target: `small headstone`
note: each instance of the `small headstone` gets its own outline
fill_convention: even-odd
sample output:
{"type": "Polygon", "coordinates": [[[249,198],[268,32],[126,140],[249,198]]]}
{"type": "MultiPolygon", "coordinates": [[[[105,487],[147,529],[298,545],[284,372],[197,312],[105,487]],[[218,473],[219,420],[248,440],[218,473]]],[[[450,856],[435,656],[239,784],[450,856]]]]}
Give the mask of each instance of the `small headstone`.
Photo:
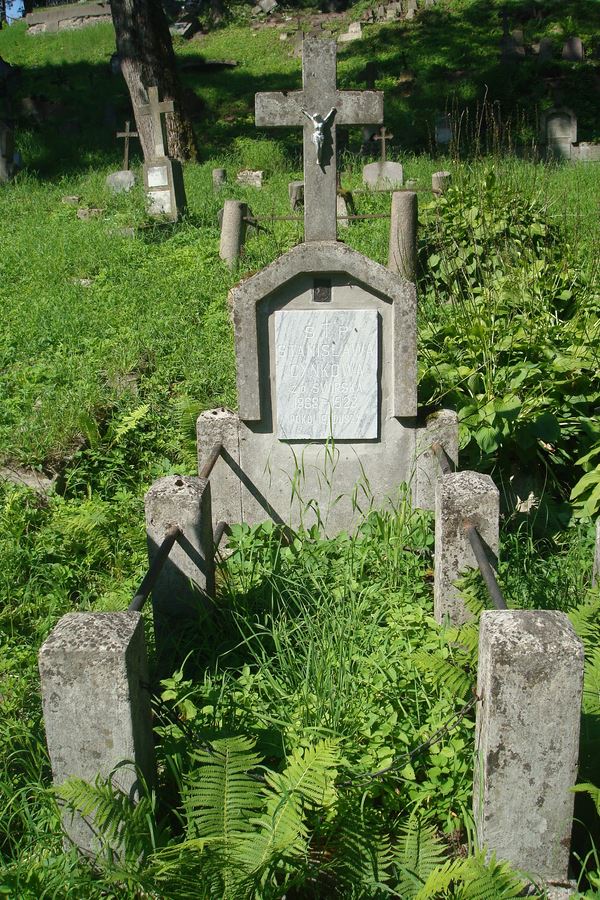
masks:
{"type": "Polygon", "coordinates": [[[257,188],[261,188],[263,180],[263,170],[242,170],[237,175],[237,182],[240,184],[257,188]]]}
{"type": "Polygon", "coordinates": [[[545,38],[547,37],[541,39],[539,43],[538,56],[538,60],[541,62],[547,61],[552,59],[554,51],[554,42],[549,38],[545,38]]]}
{"type": "Polygon", "coordinates": [[[0,183],[6,183],[13,177],[15,170],[15,159],[14,136],[12,128],[0,120],[0,183]]]}
{"type": "Polygon", "coordinates": [[[437,115],[435,123],[435,140],[438,145],[446,146],[451,143],[453,136],[451,118],[450,114],[445,113],[437,115]]]}
{"type": "Polygon", "coordinates": [[[363,168],[363,183],[368,187],[374,190],[388,190],[403,186],[403,168],[400,163],[388,161],[384,162],[380,161],[365,165],[363,168]]]}
{"type": "Polygon", "coordinates": [[[227,181],[227,176],[226,169],[222,168],[216,168],[212,170],[212,182],[214,188],[219,188],[223,186],[227,181]]]}
{"type": "Polygon", "coordinates": [[[68,205],[77,206],[81,200],[81,196],[75,195],[67,195],[61,198],[61,203],[68,205]]]}
{"type": "Polygon", "coordinates": [[[338,42],[349,42],[362,38],[362,28],[360,22],[352,22],[349,26],[347,32],[338,36],[338,42]]]}
{"type": "Polygon", "coordinates": [[[585,57],[583,43],[579,37],[570,37],[565,43],[562,50],[562,58],[567,61],[574,62],[579,62],[583,61],[585,57]]]}
{"type": "Polygon", "coordinates": [[[129,170],[121,170],[108,175],[106,179],[106,186],[111,192],[117,194],[129,192],[135,184],[136,180],[135,174],[129,170]]]}
{"type": "Polygon", "coordinates": [[[275,0],[258,0],[257,4],[262,12],[266,14],[270,13],[277,8],[278,4],[275,0]]]}
{"type": "Polygon", "coordinates": [[[555,108],[548,111],[544,116],[542,122],[543,131],[542,135],[546,142],[547,155],[559,159],[570,159],[572,154],[572,145],[577,142],[577,119],[573,111],[563,108],[555,108]]]}
{"type": "Polygon", "coordinates": [[[104,209],[91,207],[92,208],[81,208],[77,210],[77,218],[84,221],[96,218],[102,214],[103,210],[104,209]]]}

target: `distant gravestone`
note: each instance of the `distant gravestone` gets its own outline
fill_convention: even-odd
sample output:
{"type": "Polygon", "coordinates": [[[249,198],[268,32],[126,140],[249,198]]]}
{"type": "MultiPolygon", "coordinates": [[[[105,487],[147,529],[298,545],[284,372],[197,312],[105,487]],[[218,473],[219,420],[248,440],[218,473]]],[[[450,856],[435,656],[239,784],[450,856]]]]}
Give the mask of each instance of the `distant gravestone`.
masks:
{"type": "Polygon", "coordinates": [[[580,62],[584,61],[585,55],[582,40],[578,37],[570,37],[565,43],[562,50],[562,58],[567,61],[576,62],[580,62]]]}
{"type": "Polygon", "coordinates": [[[338,36],[338,42],[350,42],[356,40],[361,39],[362,35],[362,28],[360,22],[352,22],[349,26],[347,32],[338,36]]]}
{"type": "Polygon", "coordinates": [[[368,187],[375,190],[386,190],[401,186],[403,183],[403,168],[401,164],[396,162],[387,161],[386,156],[386,143],[394,136],[387,132],[383,125],[379,134],[374,135],[374,140],[380,141],[381,147],[381,161],[368,164],[363,167],[363,183],[368,187]]]}
{"type": "Polygon", "coordinates": [[[564,108],[555,108],[547,111],[542,120],[542,135],[545,142],[547,157],[559,159],[571,159],[572,153],[572,145],[577,142],[577,119],[575,114],[572,110],[564,108]]]}
{"type": "Polygon", "coordinates": [[[125,130],[122,132],[117,132],[116,137],[124,140],[124,154],[122,170],[112,173],[107,177],[106,182],[107,187],[114,193],[125,193],[130,191],[133,187],[136,181],[134,173],[129,170],[129,146],[130,138],[138,138],[138,131],[130,131],[130,121],[128,120],[125,125],[125,130]]]}
{"type": "Polygon", "coordinates": [[[539,43],[538,56],[538,60],[541,62],[545,62],[551,60],[554,54],[554,42],[549,38],[542,38],[539,43]]]}
{"type": "Polygon", "coordinates": [[[237,182],[242,185],[258,188],[262,188],[263,180],[263,170],[242,170],[237,175],[237,182]]]}
{"type": "Polygon", "coordinates": [[[148,202],[148,213],[154,217],[165,217],[175,222],[186,207],[186,201],[182,170],[179,162],[166,156],[162,114],[174,111],[173,101],[159,101],[157,86],[150,86],[148,90],[148,104],[139,108],[138,114],[143,117],[147,116],[151,118],[154,147],[153,158],[144,162],[144,186],[148,202]]]}
{"type": "Polygon", "coordinates": [[[436,115],[435,126],[435,138],[436,144],[443,146],[448,146],[452,141],[453,135],[451,117],[449,113],[445,113],[436,115]]]}
{"type": "Polygon", "coordinates": [[[6,183],[12,178],[15,170],[15,159],[14,136],[12,128],[0,120],[0,183],[6,183]]]}

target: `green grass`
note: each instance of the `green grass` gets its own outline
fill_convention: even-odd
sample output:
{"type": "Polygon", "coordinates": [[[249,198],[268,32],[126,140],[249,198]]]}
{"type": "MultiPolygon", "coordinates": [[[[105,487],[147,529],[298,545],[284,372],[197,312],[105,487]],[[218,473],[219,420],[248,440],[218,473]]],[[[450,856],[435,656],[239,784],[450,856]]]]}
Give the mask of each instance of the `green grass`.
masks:
{"type": "MultiPolygon", "coordinates": [[[[72,854],[63,857],[44,741],[36,667],[37,649],[61,615],[73,609],[124,609],[145,568],[142,494],[158,476],[195,470],[194,419],[203,408],[236,404],[233,341],[226,293],[234,281],[266,265],[303,238],[300,223],[278,222],[249,238],[238,275],[233,277],[218,259],[217,212],[224,198],[245,199],[257,216],[288,214],[287,181],[301,176],[298,132],[257,133],[252,120],[254,91],[300,87],[300,65],[272,28],[254,34],[236,23],[195,43],[177,45],[179,57],[236,58],[238,69],[183,77],[205,104],[199,131],[202,163],[184,167],[190,214],[177,226],[151,224],[146,219],[141,189],[118,199],[105,192],[104,179],[118,164],[122,150],[102,122],[104,98],[127,118],[125,88],[107,70],[115,39],[109,26],[32,38],[18,25],[0,32],[0,56],[24,68],[19,96],[40,92],[62,103],[79,130],[20,121],[17,136],[27,169],[0,191],[0,301],[0,464],[32,466],[59,474],[56,492],[47,499],[16,487],[0,486],[0,689],[4,709],[0,731],[0,838],[9,896],[111,896],[106,882],[93,884],[72,854]],[[262,192],[235,185],[235,173],[246,166],[266,169],[262,192]],[[84,222],[62,199],[71,194],[102,213],[84,222]],[[211,168],[225,165],[230,181],[219,196],[212,193],[211,168]]],[[[464,412],[462,462],[490,472],[502,487],[524,470],[542,501],[529,518],[505,509],[501,578],[510,605],[571,610],[588,597],[593,534],[590,520],[567,526],[575,460],[597,440],[599,291],[598,166],[542,165],[501,152],[511,138],[532,139],[533,104],[544,103],[529,59],[504,83],[492,52],[499,36],[497,5],[443,4],[411,26],[379,26],[339,52],[339,86],[356,89],[366,59],[376,53],[383,66],[377,87],[386,90],[386,121],[398,137],[392,153],[425,191],[435,170],[450,169],[456,189],[441,206],[420,193],[420,402],[443,399],[464,412]],[[484,82],[514,116],[510,129],[489,128],[481,147],[495,152],[467,159],[458,144],[445,159],[427,154],[429,124],[436,109],[482,99],[484,82]],[[409,97],[396,83],[404,51],[417,83],[409,97]],[[466,45],[474,49],[466,75],[451,83],[447,71],[462,68],[466,45]],[[530,107],[524,120],[516,109],[524,96],[530,107]]],[[[233,728],[257,735],[274,766],[293,748],[335,734],[351,767],[368,769],[415,744],[455,707],[458,696],[417,665],[414,645],[446,653],[431,620],[431,529],[427,519],[408,520],[373,516],[357,541],[306,539],[301,548],[284,552],[270,532],[237,533],[234,555],[222,572],[219,600],[227,627],[207,636],[206,675],[191,678],[192,726],[197,736],[233,728]]],[[[446,831],[454,820],[465,821],[470,779],[470,722],[464,722],[451,755],[431,754],[374,797],[394,815],[417,800],[446,831]]],[[[386,264],[388,222],[359,222],[340,234],[349,245],[386,264]]],[[[542,30],[526,25],[531,40],[572,16],[585,42],[593,32],[594,5],[550,4],[542,30]]],[[[390,196],[360,192],[362,160],[351,152],[344,157],[343,186],[354,189],[359,213],[386,212],[390,196]]],[[[594,136],[587,80],[595,69],[559,63],[566,90],[581,93],[581,136],[594,136]]],[[[594,705],[586,710],[582,777],[597,781],[594,705]]],[[[183,731],[171,734],[176,749],[185,752],[183,731]]],[[[358,147],[359,131],[350,131],[350,150],[358,147]]]]}

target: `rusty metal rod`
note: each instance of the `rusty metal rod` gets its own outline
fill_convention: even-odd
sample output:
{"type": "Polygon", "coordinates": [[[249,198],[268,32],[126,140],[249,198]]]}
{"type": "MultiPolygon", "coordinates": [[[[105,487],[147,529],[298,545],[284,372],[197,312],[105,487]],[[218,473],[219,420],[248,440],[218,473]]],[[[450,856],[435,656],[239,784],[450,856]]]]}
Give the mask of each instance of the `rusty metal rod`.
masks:
{"type": "Polygon", "coordinates": [[[464,522],[464,529],[468,538],[480,571],[489,593],[493,604],[496,609],[506,610],[507,606],[504,598],[496,579],[494,571],[489,560],[481,537],[475,525],[468,520],[464,522]]]}
{"type": "Polygon", "coordinates": [[[223,448],[222,443],[215,443],[211,449],[206,461],[199,473],[199,477],[203,479],[208,479],[220,455],[223,448]]]}
{"type": "Polygon", "coordinates": [[[165,536],[156,554],[128,608],[128,611],[141,611],[158,578],[174,544],[182,533],[178,526],[170,526],[165,533],[165,536]]]}
{"type": "Polygon", "coordinates": [[[453,462],[445,450],[442,444],[435,442],[430,446],[437,459],[441,470],[444,475],[449,474],[455,471],[453,462]]]}
{"type": "Polygon", "coordinates": [[[224,533],[231,534],[231,529],[228,523],[222,520],[217,523],[214,532],[213,537],[213,541],[215,552],[218,550],[220,543],[224,533]]]}

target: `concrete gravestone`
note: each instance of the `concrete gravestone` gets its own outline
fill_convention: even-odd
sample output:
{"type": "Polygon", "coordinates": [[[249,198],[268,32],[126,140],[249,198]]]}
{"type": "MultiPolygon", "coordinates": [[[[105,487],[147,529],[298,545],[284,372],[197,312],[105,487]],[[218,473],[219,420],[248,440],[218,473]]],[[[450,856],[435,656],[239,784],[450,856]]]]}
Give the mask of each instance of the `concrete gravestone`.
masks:
{"type": "Polygon", "coordinates": [[[129,192],[133,187],[136,181],[135,174],[129,170],[129,146],[130,138],[138,138],[138,131],[130,131],[130,121],[126,121],[125,132],[117,132],[116,137],[119,139],[124,139],[124,157],[122,170],[112,173],[107,176],[106,183],[108,188],[115,193],[129,192]]]}
{"type": "Polygon", "coordinates": [[[237,364],[238,414],[225,409],[207,411],[198,418],[199,465],[203,465],[216,442],[224,447],[211,478],[214,520],[255,523],[269,518],[294,525],[312,523],[318,515],[329,534],[354,527],[361,517],[358,506],[384,505],[397,499],[399,485],[415,472],[418,438],[424,434],[417,423],[416,294],[413,284],[336,240],[336,125],[382,122],[383,96],[377,92],[345,92],[336,90],[336,43],[307,37],[303,49],[303,90],[256,95],[256,119],[258,126],[303,126],[304,134],[305,241],[231,290],[237,364]]]}
{"type": "Polygon", "coordinates": [[[174,108],[172,101],[159,102],[157,86],[151,86],[148,90],[148,104],[139,108],[138,115],[151,117],[155,148],[153,159],[144,162],[144,186],[148,200],[150,216],[164,216],[175,222],[186,207],[186,200],[181,166],[178,161],[170,159],[166,154],[163,127],[163,113],[172,112],[174,108]]]}
{"type": "Polygon", "coordinates": [[[577,118],[571,110],[564,108],[560,109],[555,108],[548,111],[542,119],[542,130],[548,156],[560,159],[570,159],[572,155],[572,145],[577,142],[577,118]]]}
{"type": "Polygon", "coordinates": [[[385,190],[403,185],[403,168],[401,164],[396,162],[387,161],[386,156],[386,143],[393,138],[392,134],[386,132],[385,126],[383,126],[378,134],[374,135],[373,139],[381,143],[381,161],[368,164],[363,167],[363,183],[368,186],[376,190],[381,189],[385,190]]]}

